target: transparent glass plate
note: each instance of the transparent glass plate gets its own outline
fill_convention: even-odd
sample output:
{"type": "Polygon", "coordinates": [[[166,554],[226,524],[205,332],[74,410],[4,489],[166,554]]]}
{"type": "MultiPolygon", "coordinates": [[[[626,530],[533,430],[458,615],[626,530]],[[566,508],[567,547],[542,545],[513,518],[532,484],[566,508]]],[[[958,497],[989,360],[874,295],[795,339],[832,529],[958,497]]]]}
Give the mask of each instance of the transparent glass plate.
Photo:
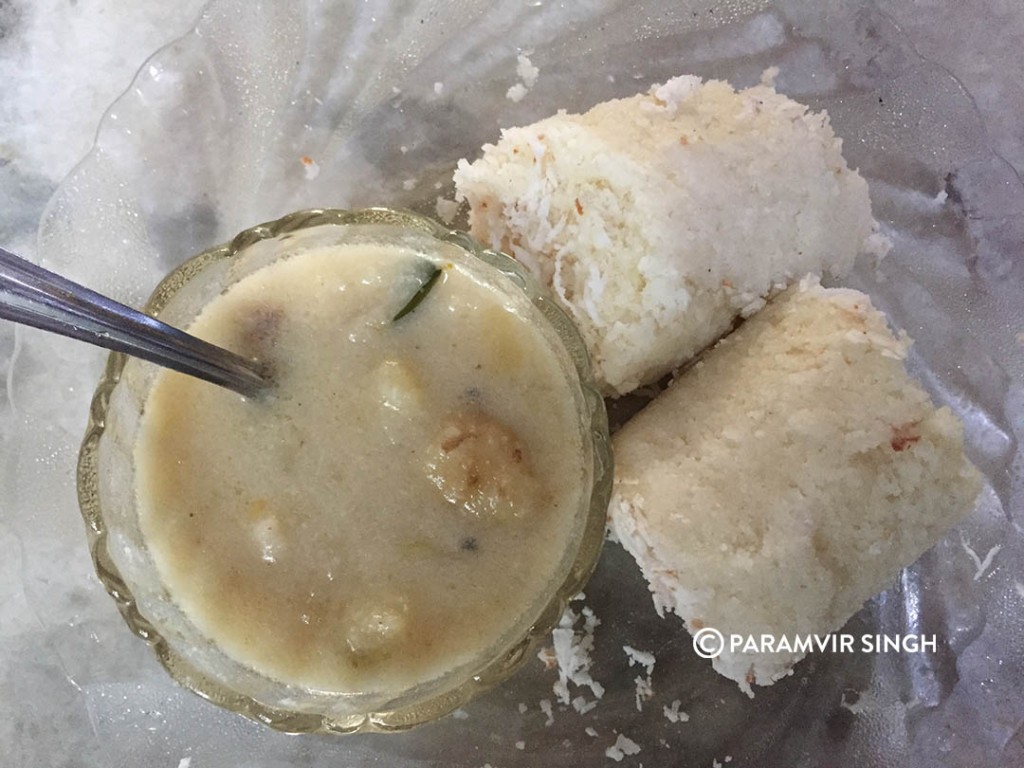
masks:
{"type": "Polygon", "coordinates": [[[975,513],[851,620],[846,632],[937,634],[937,651],[913,654],[811,654],[791,676],[749,698],[695,655],[681,621],[657,618],[638,568],[616,544],[608,545],[583,601],[597,615],[591,674],[607,689],[595,708],[583,714],[558,704],[552,690],[557,674],[537,661],[454,716],[402,735],[291,738],[243,720],[177,688],[123,624],[92,572],[74,498],[73,463],[104,355],[66,341],[21,332],[2,413],[3,489],[13,513],[0,529],[0,611],[22,619],[0,622],[0,637],[13,663],[3,689],[18,697],[29,729],[60,725],[52,740],[19,738],[13,764],[45,764],[58,753],[92,765],[226,765],[553,766],[601,764],[620,733],[641,747],[632,764],[709,766],[731,755],[731,765],[1024,765],[1024,511],[1020,441],[1024,431],[1024,187],[972,95],[951,72],[963,49],[997,37],[1001,19],[979,22],[966,4],[768,0],[554,3],[212,0],[193,32],[154,55],[103,119],[93,151],[61,185],[40,226],[40,253],[46,265],[137,305],[171,267],[248,226],[305,207],[387,205],[433,214],[438,196],[450,198],[453,164],[496,138],[500,128],[634,93],[682,72],[752,85],[767,66],[779,66],[778,90],[830,113],[847,157],[870,181],[876,215],[896,246],[877,271],[865,264],[850,279],[916,339],[910,365],[939,402],[950,404],[965,421],[969,453],[989,480],[975,513]],[[623,645],[656,654],[652,695],[638,711],[635,681],[645,671],[629,664],[623,645]],[[516,83],[519,53],[540,69],[539,80],[518,103],[505,96],[516,83]],[[662,710],[678,700],[689,721],[673,723],[662,710]],[[952,41],[921,53],[921,34],[952,41]]]}

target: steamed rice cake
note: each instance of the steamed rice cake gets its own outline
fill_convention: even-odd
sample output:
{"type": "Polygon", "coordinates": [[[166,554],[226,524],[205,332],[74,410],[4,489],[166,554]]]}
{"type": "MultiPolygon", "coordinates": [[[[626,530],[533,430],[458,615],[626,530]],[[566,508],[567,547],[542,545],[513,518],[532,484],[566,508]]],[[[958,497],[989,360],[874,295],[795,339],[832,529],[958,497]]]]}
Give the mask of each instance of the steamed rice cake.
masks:
{"type": "Polygon", "coordinates": [[[815,113],[764,84],[737,92],[724,82],[683,75],[638,96],[601,103],[583,115],[560,113],[528,126],[510,128],[474,162],[460,161],[454,177],[458,199],[470,202],[470,232],[481,241],[509,253],[526,265],[574,320],[588,345],[598,382],[606,395],[620,395],[657,380],[723,335],[738,316],[756,311],[767,297],[808,272],[836,278],[846,275],[859,253],[884,255],[888,241],[877,232],[864,179],[847,165],[826,113],[815,113]]]}
{"type": "MultiPolygon", "coordinates": [[[[795,636],[835,632],[871,598],[969,512],[981,486],[980,475],[963,455],[962,426],[947,407],[935,408],[926,393],[904,371],[903,360],[910,343],[905,334],[895,337],[865,295],[853,290],[825,289],[809,278],[784,292],[707,354],[613,437],[617,476],[610,510],[612,530],[638,563],[650,585],[658,612],[674,611],[692,633],[707,626],[725,634],[795,636]]],[[[789,672],[801,653],[746,654],[727,650],[713,661],[715,669],[750,691],[750,684],[769,685],[789,672]]]]}

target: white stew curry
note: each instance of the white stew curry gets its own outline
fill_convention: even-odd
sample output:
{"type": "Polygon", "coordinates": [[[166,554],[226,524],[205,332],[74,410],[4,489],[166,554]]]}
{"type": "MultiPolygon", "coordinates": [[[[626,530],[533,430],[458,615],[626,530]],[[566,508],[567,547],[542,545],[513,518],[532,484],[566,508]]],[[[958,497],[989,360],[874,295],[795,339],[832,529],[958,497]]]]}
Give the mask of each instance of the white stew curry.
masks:
{"type": "Polygon", "coordinates": [[[245,277],[204,308],[189,331],[269,365],[275,384],[270,394],[252,400],[168,370],[159,373],[147,402],[136,450],[136,485],[143,535],[170,596],[203,634],[235,660],[270,678],[309,688],[341,691],[400,690],[445,673],[494,644],[548,590],[585,503],[587,475],[576,403],[567,383],[567,357],[528,314],[537,311],[520,291],[484,284],[466,267],[396,245],[319,246],[281,259],[245,277]]]}

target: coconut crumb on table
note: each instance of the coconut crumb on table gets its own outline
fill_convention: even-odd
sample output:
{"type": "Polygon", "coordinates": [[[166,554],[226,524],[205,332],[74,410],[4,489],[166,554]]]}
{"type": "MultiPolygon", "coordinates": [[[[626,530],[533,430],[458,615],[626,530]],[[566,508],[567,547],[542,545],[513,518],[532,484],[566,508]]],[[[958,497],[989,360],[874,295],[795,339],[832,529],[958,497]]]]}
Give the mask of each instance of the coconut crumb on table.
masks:
{"type": "Polygon", "coordinates": [[[689,722],[690,716],[685,712],[680,712],[681,701],[677,699],[672,702],[671,706],[667,706],[663,707],[663,713],[666,719],[673,723],[680,722],[689,722]]]}
{"type": "Polygon", "coordinates": [[[528,89],[521,83],[516,83],[507,90],[506,95],[507,99],[514,102],[520,102],[524,98],[528,91],[528,89]]]}
{"type": "Polygon", "coordinates": [[[525,750],[525,741],[521,740],[520,740],[515,743],[515,748],[518,750],[525,750]]]}
{"type": "Polygon", "coordinates": [[[629,660],[630,668],[635,664],[644,667],[648,675],[652,674],[656,661],[654,654],[644,651],[639,650],[624,644],[623,649],[629,660]]]}
{"type": "Polygon", "coordinates": [[[588,736],[593,737],[598,737],[598,732],[593,727],[589,726],[585,728],[585,732],[588,736]]]}
{"type": "Polygon", "coordinates": [[[588,702],[583,696],[577,696],[572,701],[572,706],[574,710],[580,714],[584,714],[594,709],[597,705],[597,700],[588,702]]]}
{"type": "MultiPolygon", "coordinates": [[[[590,653],[594,647],[594,631],[601,622],[589,607],[584,606],[578,614],[570,605],[566,607],[557,627],[552,632],[552,645],[541,649],[538,656],[548,670],[557,667],[558,679],[553,685],[553,690],[559,703],[563,705],[572,705],[580,714],[593,708],[594,701],[588,705],[582,697],[576,697],[580,702],[573,701],[569,688],[570,683],[578,687],[588,687],[596,698],[600,699],[604,693],[604,687],[592,678],[589,671],[592,664],[590,653]]],[[[585,599],[582,593],[570,602],[585,599]]]]}
{"type": "Polygon", "coordinates": [[[606,756],[619,763],[624,757],[638,754],[641,750],[640,746],[631,739],[620,733],[617,737],[616,742],[605,750],[606,756]]]}
{"type": "Polygon", "coordinates": [[[440,196],[436,197],[436,204],[435,208],[438,216],[446,225],[450,225],[455,218],[458,212],[460,204],[454,200],[450,200],[440,196]]]}
{"type": "Polygon", "coordinates": [[[642,710],[642,706],[643,702],[648,700],[653,697],[653,689],[650,675],[646,677],[638,676],[634,678],[635,688],[635,705],[638,712],[642,710]]]}
{"type": "Polygon", "coordinates": [[[634,679],[636,688],[635,693],[635,700],[637,711],[642,711],[642,703],[653,696],[652,676],[655,663],[655,656],[651,653],[635,649],[629,646],[622,646],[629,660],[629,666],[639,665],[645,669],[646,677],[640,675],[634,679]]]}
{"type": "Polygon", "coordinates": [[[517,64],[516,73],[521,80],[507,90],[505,97],[514,102],[518,102],[522,100],[532,87],[536,84],[539,74],[539,69],[534,66],[526,54],[522,54],[517,57],[517,64]]]}
{"type": "Polygon", "coordinates": [[[521,54],[517,56],[517,74],[527,88],[531,88],[536,84],[539,74],[539,70],[532,62],[527,54],[521,54]]]}
{"type": "Polygon", "coordinates": [[[537,652],[537,658],[543,663],[546,670],[550,670],[557,667],[557,660],[553,646],[544,646],[537,652]]]}
{"type": "Polygon", "coordinates": [[[545,727],[551,726],[554,722],[552,703],[549,699],[543,699],[539,701],[539,707],[542,713],[545,714],[546,718],[545,727]]]}
{"type": "Polygon", "coordinates": [[[528,708],[527,704],[521,702],[518,706],[518,710],[520,714],[523,714],[527,712],[528,708]]]}
{"type": "Polygon", "coordinates": [[[315,180],[319,175],[320,171],[320,167],[313,158],[307,155],[300,156],[300,161],[304,168],[305,180],[315,180]]]}

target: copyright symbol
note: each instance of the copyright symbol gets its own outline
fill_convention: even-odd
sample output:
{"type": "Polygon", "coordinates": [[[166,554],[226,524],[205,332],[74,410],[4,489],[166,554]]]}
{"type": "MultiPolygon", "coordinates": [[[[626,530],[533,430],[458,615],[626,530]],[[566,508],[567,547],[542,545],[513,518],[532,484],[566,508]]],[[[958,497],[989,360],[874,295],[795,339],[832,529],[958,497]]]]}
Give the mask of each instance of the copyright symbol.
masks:
{"type": "Polygon", "coordinates": [[[693,636],[693,646],[696,654],[702,658],[711,659],[715,658],[721,654],[724,649],[725,642],[723,634],[718,630],[710,627],[706,627],[697,631],[693,636]]]}

